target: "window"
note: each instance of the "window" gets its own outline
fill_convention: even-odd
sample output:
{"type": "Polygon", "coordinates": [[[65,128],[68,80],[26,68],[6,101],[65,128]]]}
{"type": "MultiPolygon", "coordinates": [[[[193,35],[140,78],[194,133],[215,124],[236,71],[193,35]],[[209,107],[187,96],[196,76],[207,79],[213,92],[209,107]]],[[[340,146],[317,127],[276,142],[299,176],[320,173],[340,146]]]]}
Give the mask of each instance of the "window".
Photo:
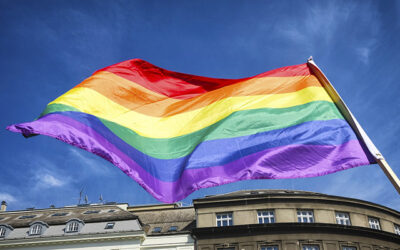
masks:
{"type": "Polygon", "coordinates": [[[261,224],[273,223],[275,222],[274,217],[274,211],[258,211],[257,213],[258,223],[261,224]]]}
{"type": "Polygon", "coordinates": [[[112,209],[111,209],[107,212],[110,213],[112,213],[116,210],[112,209]]]}
{"type": "Polygon", "coordinates": [[[40,224],[33,224],[30,228],[29,235],[40,235],[42,232],[42,225],[40,224]]]}
{"type": "Polygon", "coordinates": [[[72,221],[68,223],[67,226],[67,233],[76,232],[80,231],[79,230],[79,222],[77,221],[72,221]]]}
{"type": "Polygon", "coordinates": [[[298,222],[303,223],[313,223],[314,221],[313,215],[313,211],[307,210],[300,210],[298,211],[297,212],[298,222]]]}
{"type": "Polygon", "coordinates": [[[344,246],[343,245],[342,250],[357,250],[357,248],[352,246],[344,246]]]}
{"type": "Polygon", "coordinates": [[[171,226],[168,231],[170,232],[174,232],[177,231],[178,227],[176,226],[171,226]]]}
{"type": "Polygon", "coordinates": [[[154,227],[152,232],[155,233],[160,233],[161,231],[161,227],[154,227]]]}
{"type": "Polygon", "coordinates": [[[396,224],[394,224],[394,228],[395,234],[400,235],[400,226],[396,224]]]}
{"type": "Polygon", "coordinates": [[[113,229],[113,228],[115,224],[114,222],[110,222],[106,224],[105,229],[113,229]]]}
{"type": "Polygon", "coordinates": [[[379,220],[377,218],[369,217],[368,216],[368,220],[369,222],[370,228],[379,230],[381,229],[380,226],[379,220]]]}
{"type": "Polygon", "coordinates": [[[74,233],[79,232],[84,225],[84,222],[81,220],[77,218],[72,218],[66,222],[65,232],[68,233],[74,233]]]}
{"type": "Polygon", "coordinates": [[[349,214],[344,212],[336,212],[336,220],[337,224],[347,225],[351,225],[350,220],[349,214]]]}
{"type": "Polygon", "coordinates": [[[220,213],[222,214],[217,214],[216,217],[217,226],[219,227],[224,226],[229,226],[233,225],[232,213],[220,213]]]}
{"type": "Polygon", "coordinates": [[[13,227],[9,226],[11,225],[5,224],[0,224],[0,238],[4,238],[7,237],[8,234],[12,231],[13,231],[13,227]]]}
{"type": "Polygon", "coordinates": [[[83,213],[86,214],[93,214],[98,213],[101,211],[99,210],[89,210],[83,213]]]}
{"type": "Polygon", "coordinates": [[[273,245],[269,246],[261,246],[261,250],[278,250],[279,249],[277,245],[273,245]]]}
{"type": "Polygon", "coordinates": [[[302,250],[319,250],[319,245],[303,245],[302,248],[302,250]]]}
{"type": "Polygon", "coordinates": [[[56,213],[51,216],[65,216],[69,213],[56,213]]]}
{"type": "Polygon", "coordinates": [[[30,228],[28,232],[29,236],[40,235],[42,235],[47,228],[49,227],[48,224],[45,223],[41,221],[37,221],[29,224],[30,228]]]}
{"type": "Polygon", "coordinates": [[[24,216],[20,216],[19,219],[27,219],[36,217],[36,215],[28,215],[24,216]]]}

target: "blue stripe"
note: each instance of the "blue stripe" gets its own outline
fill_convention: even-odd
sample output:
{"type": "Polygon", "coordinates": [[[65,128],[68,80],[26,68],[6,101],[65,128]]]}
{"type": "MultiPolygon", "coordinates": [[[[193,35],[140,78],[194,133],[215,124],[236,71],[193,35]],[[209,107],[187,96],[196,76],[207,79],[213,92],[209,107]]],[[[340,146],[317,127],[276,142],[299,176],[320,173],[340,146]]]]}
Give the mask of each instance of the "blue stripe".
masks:
{"type": "Polygon", "coordinates": [[[202,168],[226,164],[240,158],[266,149],[288,145],[339,145],[358,138],[345,120],[338,119],[323,121],[315,121],[307,122],[291,127],[264,132],[246,136],[206,141],[199,144],[192,153],[184,157],[173,159],[160,159],[149,156],[132,147],[110,131],[97,117],[85,113],[68,111],[66,112],[56,112],[51,114],[60,114],[73,119],[92,128],[145,169],[150,174],[160,180],[171,182],[178,180],[181,174],[185,169],[202,168]]]}

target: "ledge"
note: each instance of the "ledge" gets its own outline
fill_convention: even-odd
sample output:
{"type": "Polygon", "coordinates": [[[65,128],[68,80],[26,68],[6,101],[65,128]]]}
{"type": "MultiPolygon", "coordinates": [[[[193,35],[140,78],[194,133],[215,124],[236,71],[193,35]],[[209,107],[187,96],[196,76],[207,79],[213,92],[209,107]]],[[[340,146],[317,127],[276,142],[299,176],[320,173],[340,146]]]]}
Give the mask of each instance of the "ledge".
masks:
{"type": "Polygon", "coordinates": [[[336,234],[367,237],[396,243],[400,243],[400,236],[389,232],[362,227],[332,224],[320,223],[273,223],[271,224],[252,224],[231,226],[219,227],[214,227],[194,228],[192,231],[192,235],[197,239],[221,238],[268,234],[292,234],[307,233],[330,234],[336,234]]]}

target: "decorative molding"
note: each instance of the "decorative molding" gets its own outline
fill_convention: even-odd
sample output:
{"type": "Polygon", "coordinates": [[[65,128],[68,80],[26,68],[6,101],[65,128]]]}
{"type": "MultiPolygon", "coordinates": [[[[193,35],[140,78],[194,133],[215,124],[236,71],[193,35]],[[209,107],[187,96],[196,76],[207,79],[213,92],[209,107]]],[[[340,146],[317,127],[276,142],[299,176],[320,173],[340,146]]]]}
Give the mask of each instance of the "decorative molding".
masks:
{"type": "Polygon", "coordinates": [[[342,225],[323,223],[273,223],[269,224],[253,224],[219,227],[214,227],[194,228],[192,233],[196,239],[200,239],[221,238],[268,234],[288,234],[311,233],[321,233],[343,235],[358,236],[378,239],[391,242],[400,243],[400,235],[379,230],[376,230],[364,227],[342,225]]]}

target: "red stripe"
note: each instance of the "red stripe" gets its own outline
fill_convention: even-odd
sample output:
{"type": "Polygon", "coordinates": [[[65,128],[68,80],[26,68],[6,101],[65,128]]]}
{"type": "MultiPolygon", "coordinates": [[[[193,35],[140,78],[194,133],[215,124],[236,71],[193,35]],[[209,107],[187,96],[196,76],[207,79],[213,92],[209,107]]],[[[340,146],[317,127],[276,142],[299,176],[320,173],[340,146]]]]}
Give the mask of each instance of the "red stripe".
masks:
{"type": "Polygon", "coordinates": [[[119,76],[136,83],[148,89],[157,93],[162,94],[171,98],[180,99],[188,99],[216,89],[242,81],[250,78],[261,77],[276,77],[305,76],[311,74],[307,64],[303,64],[285,67],[266,72],[253,77],[238,79],[225,79],[211,78],[175,72],[160,68],[140,59],[133,59],[112,65],[97,71],[106,71],[111,72],[119,76]]]}

